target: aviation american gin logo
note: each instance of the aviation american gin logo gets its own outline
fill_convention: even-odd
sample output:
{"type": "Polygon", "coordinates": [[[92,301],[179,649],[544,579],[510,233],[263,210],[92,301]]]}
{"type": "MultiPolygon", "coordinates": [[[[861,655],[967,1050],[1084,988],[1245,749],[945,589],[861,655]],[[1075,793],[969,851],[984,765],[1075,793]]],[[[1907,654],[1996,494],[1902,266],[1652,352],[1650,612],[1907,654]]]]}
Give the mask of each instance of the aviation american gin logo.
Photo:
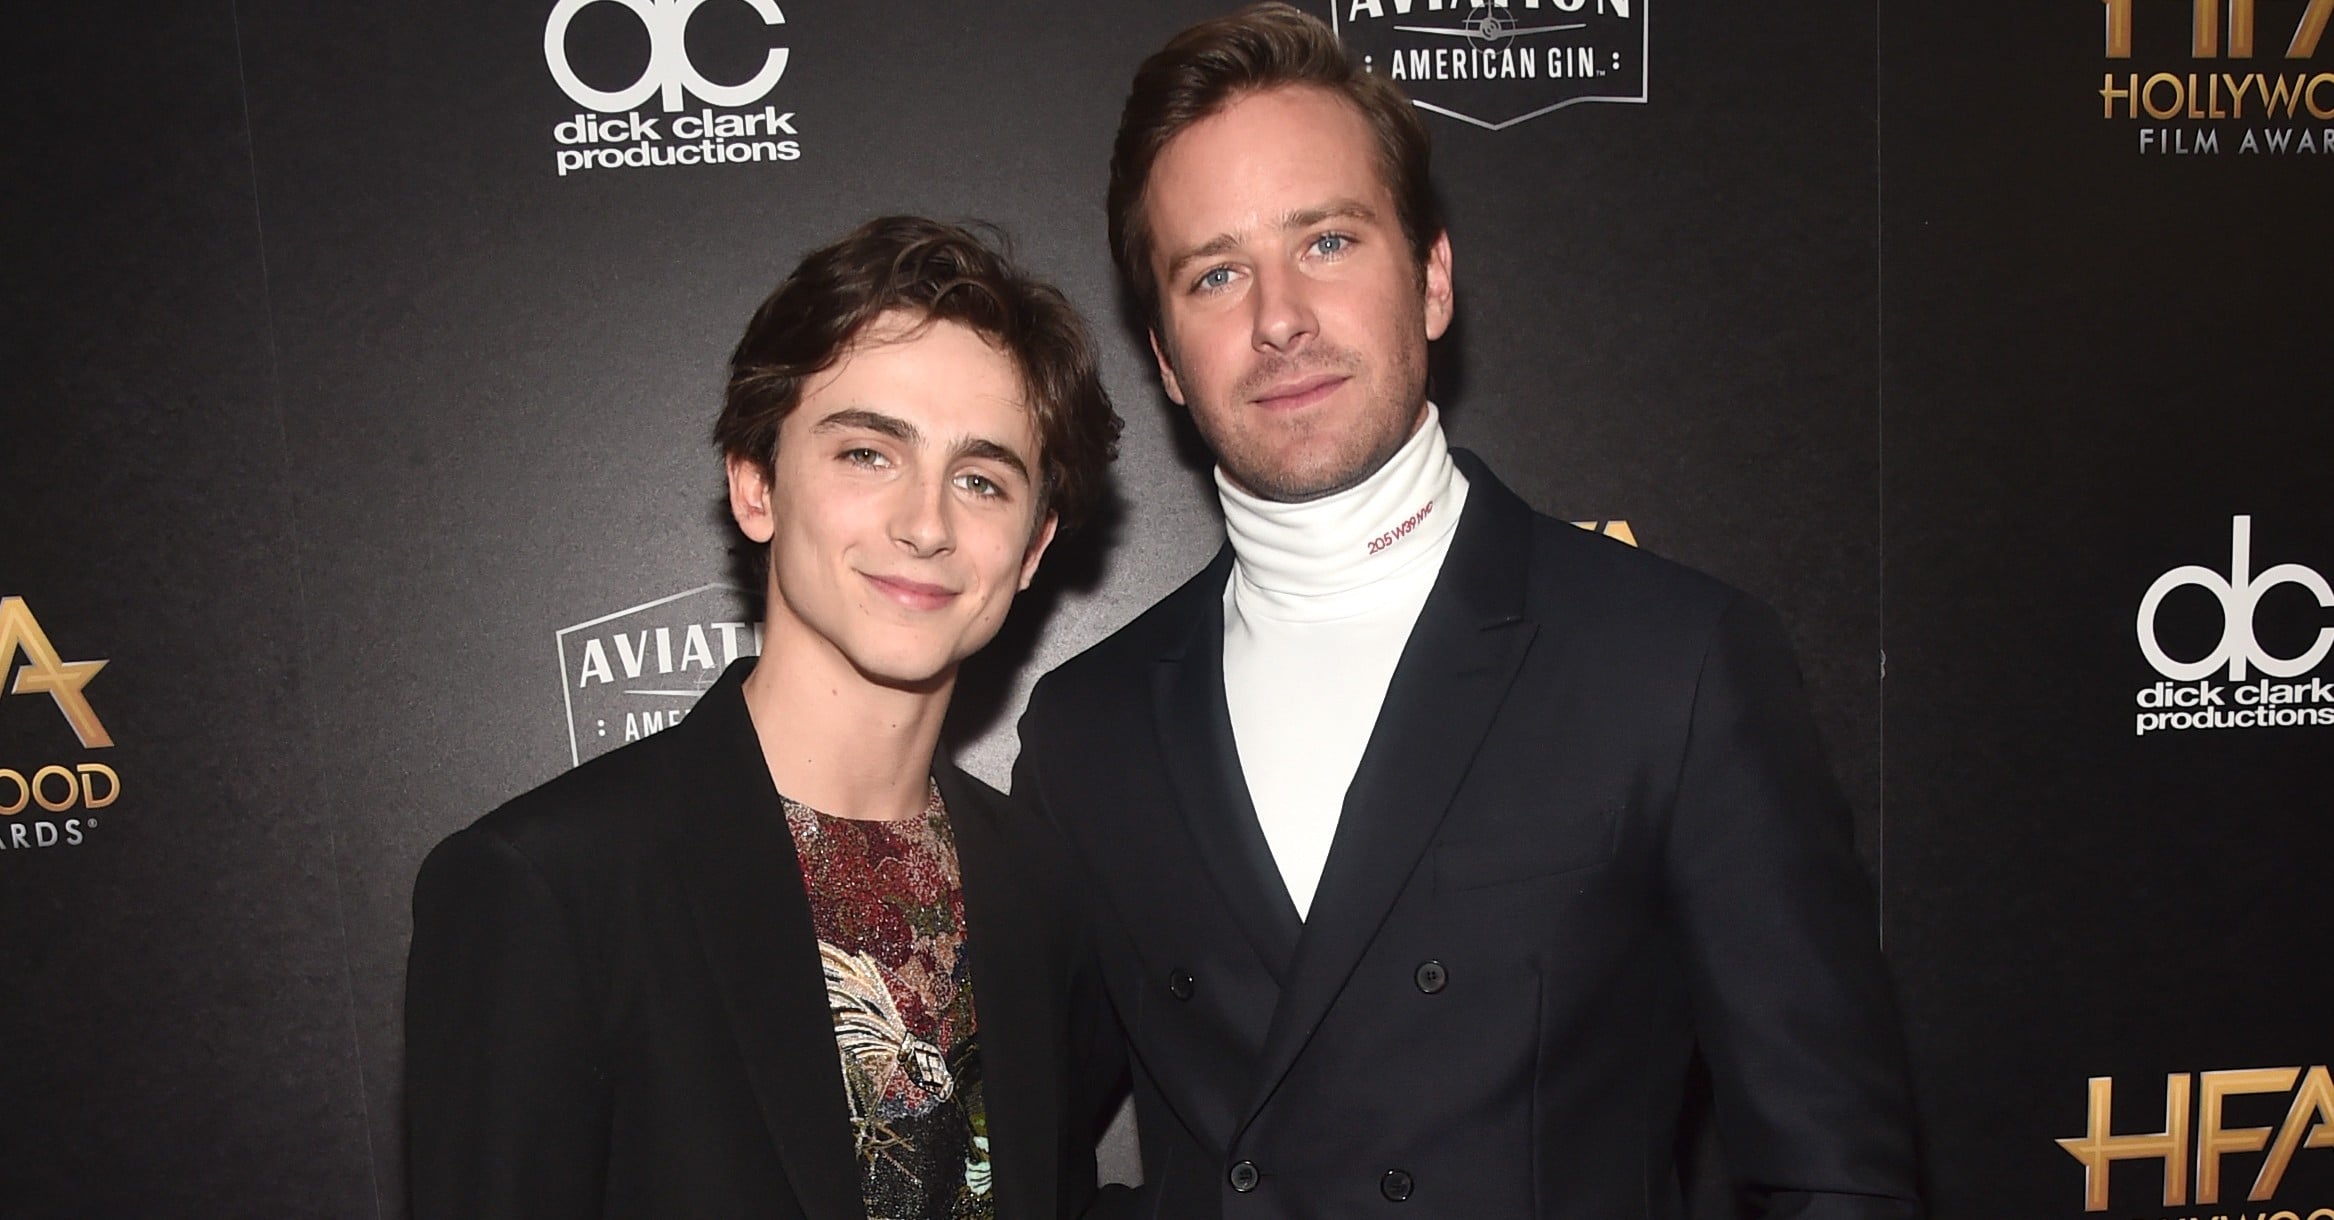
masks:
{"type": "Polygon", "coordinates": [[[1332,26],[1365,68],[1397,82],[1418,108],[1494,131],[1583,102],[1646,102],[1648,30],[1647,0],[1331,0],[1332,26]]]}
{"type": "Polygon", "coordinates": [[[561,629],[556,634],[572,761],[579,763],[678,723],[733,660],[760,654],[759,620],[743,591],[725,584],[710,584],[624,609],[561,629]]]}

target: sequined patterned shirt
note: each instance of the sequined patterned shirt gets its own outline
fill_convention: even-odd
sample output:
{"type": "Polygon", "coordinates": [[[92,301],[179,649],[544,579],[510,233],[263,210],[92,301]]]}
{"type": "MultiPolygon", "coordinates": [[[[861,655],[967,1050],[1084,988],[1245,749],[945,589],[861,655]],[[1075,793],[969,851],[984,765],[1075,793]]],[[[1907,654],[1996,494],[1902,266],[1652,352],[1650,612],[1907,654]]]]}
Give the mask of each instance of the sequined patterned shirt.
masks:
{"type": "Polygon", "coordinates": [[[785,814],[803,871],[842,1066],[868,1220],[994,1220],[994,1205],[958,861],[945,807],[936,786],[931,787],[923,816],[888,822],[833,817],[786,798],[785,814]]]}

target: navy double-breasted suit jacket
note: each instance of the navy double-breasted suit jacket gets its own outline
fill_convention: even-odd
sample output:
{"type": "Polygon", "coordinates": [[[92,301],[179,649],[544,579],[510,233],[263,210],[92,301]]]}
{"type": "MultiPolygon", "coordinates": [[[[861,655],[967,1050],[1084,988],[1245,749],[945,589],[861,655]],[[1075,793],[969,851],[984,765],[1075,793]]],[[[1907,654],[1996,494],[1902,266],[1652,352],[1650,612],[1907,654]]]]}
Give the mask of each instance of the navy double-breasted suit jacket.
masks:
{"type": "Polygon", "coordinates": [[[1472,488],[1444,567],[1405,648],[1350,790],[1309,918],[1300,921],[1264,841],[1242,777],[1225,702],[1221,657],[1228,553],[1134,622],[1040,682],[1024,719],[1013,793],[1062,826],[1097,896],[1106,987],[1130,1040],[1146,1183],[1136,1208],[1157,1218],[1362,1216],[1668,1218],[1683,1210],[1675,1153],[1684,1078],[1697,1047],[1709,1065],[1727,1161],[1770,1216],[1833,1218],[1919,1215],[1911,1108],[1870,895],[1778,621],[1756,601],[1682,567],[1534,513],[1470,455],[1457,455],[1472,488]]]}

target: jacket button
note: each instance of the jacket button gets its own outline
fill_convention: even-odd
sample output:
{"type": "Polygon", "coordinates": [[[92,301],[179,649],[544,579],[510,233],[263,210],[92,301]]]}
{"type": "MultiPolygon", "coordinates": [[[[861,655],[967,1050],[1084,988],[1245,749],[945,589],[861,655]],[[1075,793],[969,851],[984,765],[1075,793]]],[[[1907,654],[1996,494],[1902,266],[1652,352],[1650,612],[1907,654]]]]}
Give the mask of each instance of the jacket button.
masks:
{"type": "Polygon", "coordinates": [[[1253,1191],[1259,1183],[1260,1173],[1252,1161],[1242,1160],[1231,1167],[1228,1176],[1229,1183],[1234,1192],[1247,1193],[1253,1191]]]}
{"type": "Polygon", "coordinates": [[[1195,978],[1189,973],[1182,970],[1175,970],[1169,975],[1168,988],[1171,994],[1178,1000],[1187,1001],[1192,998],[1195,988],[1195,978]]]}
{"type": "Polygon", "coordinates": [[[1446,987],[1448,980],[1448,973],[1443,964],[1436,960],[1430,960],[1418,965],[1414,975],[1414,980],[1417,987],[1422,993],[1431,994],[1439,993],[1446,987]]]}
{"type": "Polygon", "coordinates": [[[1380,1185],[1381,1194],[1388,1200],[1394,1202],[1403,1202],[1411,1196],[1414,1186],[1414,1180],[1409,1173],[1399,1170],[1390,1170],[1382,1177],[1380,1185]]]}

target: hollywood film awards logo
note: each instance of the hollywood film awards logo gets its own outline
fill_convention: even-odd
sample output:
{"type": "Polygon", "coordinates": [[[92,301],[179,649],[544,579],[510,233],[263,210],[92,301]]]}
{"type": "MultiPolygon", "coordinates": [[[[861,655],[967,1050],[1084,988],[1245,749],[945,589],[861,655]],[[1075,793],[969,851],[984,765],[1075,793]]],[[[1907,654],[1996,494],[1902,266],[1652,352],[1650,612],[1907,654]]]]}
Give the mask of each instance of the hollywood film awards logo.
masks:
{"type": "Polygon", "coordinates": [[[724,584],[709,584],[559,629],[556,635],[572,758],[575,764],[679,723],[733,660],[761,653],[760,622],[743,590],[724,584]]]}
{"type": "MultiPolygon", "coordinates": [[[[2334,0],[2199,0],[2182,5],[2104,0],[2104,70],[2097,92],[2102,120],[2131,134],[2142,155],[2334,156],[2334,74],[2316,60],[2334,10],[2334,0]]],[[[2100,0],[2061,0],[2067,3],[2096,3],[2100,0]]]]}
{"type": "Polygon", "coordinates": [[[2328,1167],[2322,1149],[2334,1149],[2334,1078],[2325,1064],[2167,1073],[2163,1084],[2161,1109],[2155,1108],[2151,1081],[2124,1081],[2127,1094],[2139,1093],[2138,1105],[2127,1104],[2118,1116],[2116,1077],[2090,1078],[2085,1133],[2054,1142],[2083,1166],[2085,1213],[2107,1212],[2116,1197],[2124,1202],[2116,1210],[2131,1216],[2159,1197],[2164,1208],[2203,1208],[2178,1214],[2177,1220],[2334,1220],[2334,1208],[2309,1205],[2317,1200],[2277,1204],[2280,1194],[2298,1194],[2327,1179],[2310,1172],[2328,1167]],[[2116,1166],[2139,1162],[2121,1180],[2125,1189],[2114,1191],[2116,1166]],[[2161,1191],[2146,1193],[2150,1176],[2160,1176],[2161,1191]],[[2298,1158],[2303,1171],[2289,1178],[2298,1158]]]}
{"type": "Polygon", "coordinates": [[[1399,83],[1418,108],[1490,130],[1499,130],[1585,101],[1639,103],[1647,101],[1648,0],[1330,0],[1333,27],[1366,68],[1399,83]]]}
{"type": "Polygon", "coordinates": [[[122,780],[113,767],[85,756],[115,744],[84,689],[108,663],[105,659],[65,661],[22,596],[0,597],[0,705],[10,721],[7,756],[0,756],[0,852],[81,845],[98,823],[97,812],[114,804],[121,794],[122,780]],[[59,751],[64,733],[17,730],[17,722],[38,710],[34,696],[45,696],[79,745],[82,757],[59,751]],[[22,743],[38,740],[46,744],[26,750],[35,757],[15,757],[22,743]]]}
{"type": "MultiPolygon", "coordinates": [[[[789,47],[768,45],[748,77],[733,84],[713,79],[693,57],[688,37],[691,21],[716,0],[557,0],[545,25],[543,51],[551,76],[570,100],[588,109],[554,125],[555,167],[558,176],[592,170],[796,161],[802,153],[795,113],[764,102],[784,77],[792,54],[789,47]],[[635,78],[605,89],[588,82],[576,66],[579,49],[596,68],[623,61],[645,33],[646,57],[635,78]],[[598,4],[628,13],[634,21],[601,28],[609,45],[579,37],[578,21],[598,4]]],[[[750,13],[751,23],[774,33],[787,21],[775,0],[726,0],[750,13]]]]}
{"type": "Polygon", "coordinates": [[[2136,692],[2135,734],[2206,729],[2252,729],[2334,725],[2334,682],[2313,674],[2334,650],[2334,625],[2292,633],[2309,641],[2294,652],[2280,652],[2260,638],[2261,607],[2267,595],[2294,586],[2321,610],[2334,607],[2334,588],[2317,570],[2289,561],[2252,572],[2251,516],[2232,517],[2231,550],[2226,573],[2201,565],[2176,566],[2155,580],[2141,599],[2136,619],[2136,636],[2141,653],[2162,679],[2136,692]],[[2177,595],[2187,595],[2189,626],[2201,620],[2209,647],[2202,655],[2184,659],[2163,640],[2167,605],[2177,595]]]}

